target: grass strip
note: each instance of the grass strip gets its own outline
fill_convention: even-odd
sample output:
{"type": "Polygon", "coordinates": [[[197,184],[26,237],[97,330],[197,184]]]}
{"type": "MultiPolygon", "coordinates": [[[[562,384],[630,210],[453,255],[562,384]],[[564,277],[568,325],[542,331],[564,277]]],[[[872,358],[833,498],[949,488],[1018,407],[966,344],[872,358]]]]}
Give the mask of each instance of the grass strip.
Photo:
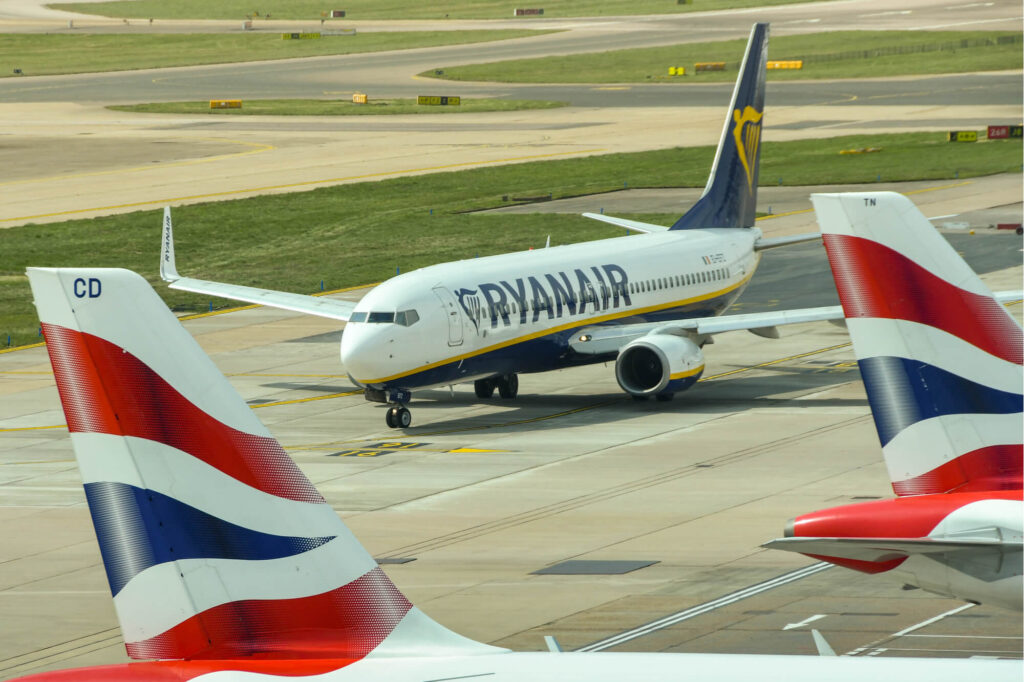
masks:
{"type": "MultiPolygon", "coordinates": [[[[97,3],[65,3],[49,5],[56,9],[114,17],[168,19],[241,19],[251,17],[256,21],[266,18],[288,20],[318,20],[325,17],[327,5],[319,0],[290,0],[258,3],[251,0],[135,0],[97,3]]],[[[427,3],[417,0],[347,0],[337,4],[346,11],[346,19],[396,19],[407,20],[462,19],[510,19],[515,5],[504,0],[452,0],[442,3],[427,3]]],[[[525,3],[530,7],[544,7],[544,17],[608,16],[679,13],[763,6],[763,0],[692,0],[681,5],[674,0],[572,0],[572,2],[545,2],[525,3]]],[[[772,5],[792,4],[811,0],[773,0],[772,5]]],[[[522,17],[525,23],[534,17],[522,17]]]]}
{"type": "MultiPolygon", "coordinates": [[[[715,150],[708,146],[507,165],[336,186],[309,191],[177,207],[173,210],[180,270],[190,276],[299,292],[338,288],[372,282],[430,264],[542,246],[549,234],[554,245],[621,235],[623,230],[573,215],[545,214],[476,214],[467,212],[509,204],[502,196],[550,196],[557,198],[616,190],[625,187],[703,187],[715,150]]],[[[13,346],[38,341],[38,327],[24,270],[28,266],[121,267],[136,270],[153,282],[161,296],[176,310],[204,311],[211,299],[171,290],[157,281],[161,211],[142,211],[129,214],[0,229],[0,348],[10,333],[13,346]]],[[[761,184],[805,185],[863,183],[966,177],[1021,170],[1021,140],[950,144],[943,133],[888,134],[762,144],[761,184]],[[881,146],[883,152],[840,156],[840,150],[881,146]]],[[[599,210],[603,200],[595,198],[593,210],[599,210]]]]}
{"type": "Polygon", "coordinates": [[[285,115],[326,116],[474,113],[556,108],[566,106],[567,102],[540,100],[509,100],[486,98],[462,98],[459,106],[440,106],[418,105],[416,99],[370,99],[366,104],[355,104],[350,100],[295,99],[277,100],[244,100],[241,109],[211,109],[209,101],[152,103],[129,105],[112,105],[107,108],[114,110],[139,113],[238,115],[285,115]]]}
{"type": "MultiPolygon", "coordinates": [[[[804,60],[803,69],[769,70],[766,76],[771,80],[829,79],[1020,69],[1024,60],[1021,48],[1024,39],[1019,32],[959,31],[847,31],[801,35],[773,37],[769,44],[769,60],[804,60]]],[[[746,40],[731,40],[508,61],[440,68],[441,76],[433,69],[423,72],[421,76],[453,80],[546,83],[634,83],[665,81],[690,83],[735,81],[746,40]],[[726,70],[695,72],[695,62],[725,62],[726,70]],[[683,66],[687,71],[685,76],[668,76],[668,68],[683,66]]]]}
{"type": "Polygon", "coordinates": [[[11,77],[17,68],[25,75],[46,75],[97,72],[297,58],[360,53],[495,41],[537,35],[543,32],[526,30],[475,30],[360,33],[350,36],[326,36],[318,40],[282,40],[279,33],[260,33],[140,34],[5,34],[0,42],[0,77],[11,77]]]}

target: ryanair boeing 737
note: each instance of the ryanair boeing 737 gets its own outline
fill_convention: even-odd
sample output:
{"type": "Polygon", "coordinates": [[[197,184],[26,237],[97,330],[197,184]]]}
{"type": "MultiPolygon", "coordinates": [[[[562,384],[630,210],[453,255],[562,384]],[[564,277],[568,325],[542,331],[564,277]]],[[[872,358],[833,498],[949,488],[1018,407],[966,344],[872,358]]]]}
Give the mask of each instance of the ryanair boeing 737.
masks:
{"type": "Polygon", "coordinates": [[[169,209],[165,213],[160,274],[173,288],[308,313],[347,322],[341,343],[341,359],[348,374],[370,400],[390,404],[386,421],[390,427],[408,427],[412,418],[406,406],[413,390],[473,381],[477,396],[488,399],[496,390],[504,399],[517,396],[518,375],[613,360],[619,386],[637,399],[666,399],[696,383],[704,368],[702,347],[715,333],[743,328],[765,337],[777,337],[777,324],[843,317],[840,307],[719,317],[751,281],[763,249],[820,238],[818,233],[766,240],[754,225],[764,101],[768,24],[756,24],[752,30],[708,183],[699,201],[670,228],[589,213],[584,215],[644,234],[434,265],[391,278],[356,303],[180,277],[176,270],[169,209]]]}

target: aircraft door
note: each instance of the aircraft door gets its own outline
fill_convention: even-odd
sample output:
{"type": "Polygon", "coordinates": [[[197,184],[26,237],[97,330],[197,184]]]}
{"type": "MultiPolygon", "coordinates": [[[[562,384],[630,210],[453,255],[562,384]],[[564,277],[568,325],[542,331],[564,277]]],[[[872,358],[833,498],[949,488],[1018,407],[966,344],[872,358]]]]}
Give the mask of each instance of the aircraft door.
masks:
{"type": "Polygon", "coordinates": [[[432,289],[435,294],[441,301],[446,313],[449,337],[448,342],[448,346],[460,346],[463,342],[463,321],[459,306],[454,296],[449,290],[442,286],[438,286],[432,289]]]}

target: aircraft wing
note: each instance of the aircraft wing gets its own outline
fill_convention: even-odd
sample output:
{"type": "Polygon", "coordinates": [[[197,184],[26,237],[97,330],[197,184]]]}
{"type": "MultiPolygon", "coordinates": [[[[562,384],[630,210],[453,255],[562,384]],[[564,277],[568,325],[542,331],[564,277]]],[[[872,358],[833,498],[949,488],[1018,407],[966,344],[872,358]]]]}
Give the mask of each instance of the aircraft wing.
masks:
{"type": "Polygon", "coordinates": [[[165,279],[171,288],[293,311],[344,321],[349,319],[355,306],[354,302],[321,297],[241,286],[189,278],[165,279]]]}
{"type": "MultiPolygon", "coordinates": [[[[653,333],[707,335],[744,330],[766,338],[779,338],[777,327],[792,324],[821,321],[844,324],[845,320],[841,305],[822,307],[684,319],[675,321],[624,325],[597,325],[583,329],[570,340],[569,345],[576,352],[586,355],[602,355],[616,352],[624,345],[642,336],[653,333]]],[[[1024,290],[1008,290],[994,293],[995,299],[1004,304],[1024,300],[1024,290]]]]}
{"type": "Polygon", "coordinates": [[[767,338],[778,338],[777,326],[806,322],[843,320],[843,314],[840,306],[823,307],[767,312],[682,319],[676,321],[607,326],[598,325],[583,329],[571,339],[569,345],[576,352],[588,355],[597,355],[616,352],[621,347],[637,338],[651,333],[711,335],[728,331],[745,330],[767,338]]]}
{"type": "Polygon", "coordinates": [[[787,537],[766,542],[762,547],[812,555],[863,561],[882,562],[914,555],[924,555],[964,551],[996,553],[1021,550],[1021,541],[1008,541],[993,537],[964,538],[953,540],[922,538],[857,538],[835,537],[787,537]]]}
{"type": "Polygon", "coordinates": [[[344,321],[350,318],[355,306],[354,302],[322,297],[270,290],[183,277],[178,274],[176,267],[170,209],[165,207],[161,251],[160,272],[161,278],[169,284],[170,288],[262,305],[344,321]]]}

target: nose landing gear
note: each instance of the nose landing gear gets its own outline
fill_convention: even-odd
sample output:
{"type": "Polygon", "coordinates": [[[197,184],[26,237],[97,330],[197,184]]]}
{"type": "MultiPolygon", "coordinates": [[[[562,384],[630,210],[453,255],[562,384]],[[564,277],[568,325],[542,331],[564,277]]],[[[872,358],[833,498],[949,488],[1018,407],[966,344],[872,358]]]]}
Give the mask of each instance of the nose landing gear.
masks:
{"type": "Polygon", "coordinates": [[[408,428],[411,424],[411,414],[409,410],[402,405],[395,405],[388,408],[386,415],[386,422],[388,427],[393,428],[408,428]]]}
{"type": "Polygon", "coordinates": [[[411,424],[411,413],[405,406],[411,399],[411,392],[402,390],[396,390],[388,392],[388,402],[393,404],[387,409],[385,419],[386,423],[389,428],[408,428],[411,424]]]}

